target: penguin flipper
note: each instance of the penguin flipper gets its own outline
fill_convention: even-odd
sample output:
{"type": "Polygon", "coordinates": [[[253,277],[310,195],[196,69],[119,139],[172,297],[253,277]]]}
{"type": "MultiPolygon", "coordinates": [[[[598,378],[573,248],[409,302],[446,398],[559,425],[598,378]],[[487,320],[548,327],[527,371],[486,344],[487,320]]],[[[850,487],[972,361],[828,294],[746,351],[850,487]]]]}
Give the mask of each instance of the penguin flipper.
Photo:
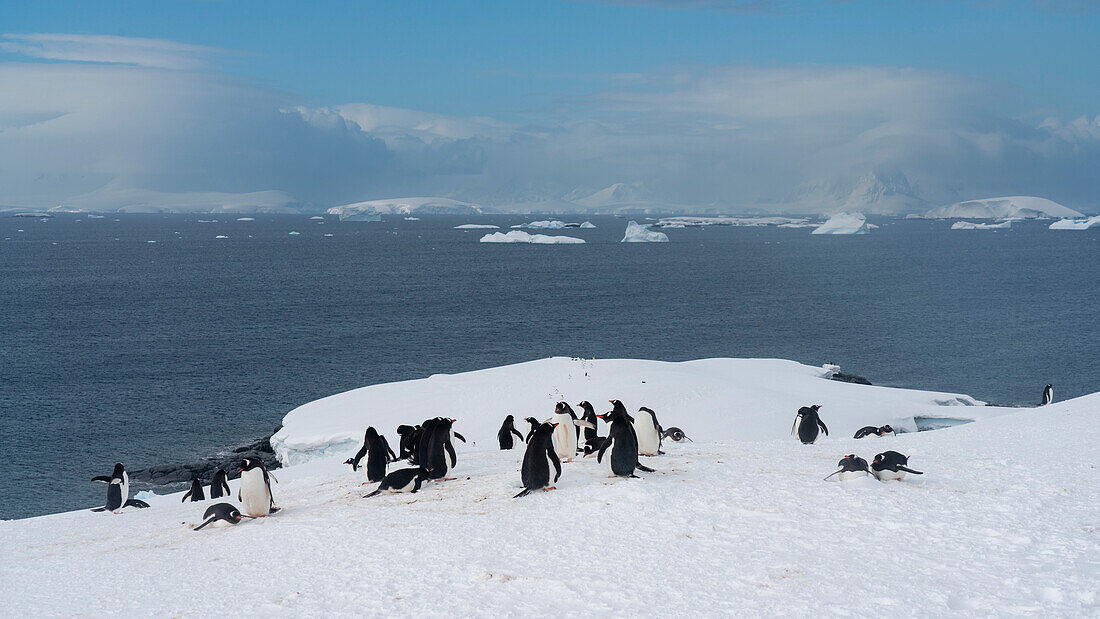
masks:
{"type": "Polygon", "coordinates": [[[897,468],[902,471],[917,475],[922,475],[923,473],[924,472],[917,471],[909,468],[905,466],[899,465],[897,468]]]}
{"type": "Polygon", "coordinates": [[[512,427],[511,432],[515,434],[519,440],[524,440],[524,438],[522,434],[517,430],[513,428],[512,427]]]}
{"type": "Polygon", "coordinates": [[[573,422],[575,426],[593,429],[596,429],[596,425],[592,424],[592,423],[585,420],[579,419],[574,419],[573,422]]]}
{"type": "Polygon", "coordinates": [[[516,498],[520,498],[527,495],[531,492],[531,489],[529,489],[525,488],[524,490],[513,497],[514,499],[516,498]]]}
{"type": "Polygon", "coordinates": [[[457,432],[453,432],[454,436],[463,442],[463,443],[467,443],[467,441],[464,437],[464,436],[457,432]]]}
{"type": "Polygon", "coordinates": [[[96,512],[101,512],[106,511],[106,507],[97,507],[99,508],[94,508],[89,511],[96,512]]]}
{"type": "Polygon", "coordinates": [[[99,475],[101,476],[96,476],[91,479],[91,481],[96,482],[111,483],[111,476],[99,475]]]}
{"type": "Polygon", "coordinates": [[[597,462],[602,464],[602,457],[605,452],[612,443],[612,439],[609,435],[598,450],[597,457],[597,462]]]}
{"type": "Polygon", "coordinates": [[[830,435],[829,434],[828,430],[824,422],[819,419],[818,424],[821,429],[826,436],[830,435]]]}
{"type": "Polygon", "coordinates": [[[128,500],[124,503],[124,507],[149,508],[149,504],[142,500],[134,498],[128,500]]]}
{"type": "Polygon", "coordinates": [[[827,480],[835,475],[839,474],[844,469],[839,469],[822,480],[828,481],[827,480]]]}
{"type": "Polygon", "coordinates": [[[554,480],[555,484],[560,477],[561,473],[561,465],[556,453],[552,445],[547,445],[547,454],[548,458],[553,465],[556,472],[554,480]]]}
{"type": "Polygon", "coordinates": [[[190,490],[186,492],[181,500],[181,502],[186,502],[187,500],[191,495],[191,491],[190,490]]]}
{"type": "Polygon", "coordinates": [[[636,468],[644,472],[655,472],[655,470],[644,465],[643,466],[640,462],[636,464],[636,468]]]}
{"type": "Polygon", "coordinates": [[[216,521],[219,518],[215,517],[211,517],[204,522],[193,529],[195,531],[197,531],[216,521]]]}
{"type": "Polygon", "coordinates": [[[453,444],[448,440],[445,444],[445,448],[447,453],[450,457],[451,461],[451,468],[455,467],[457,463],[457,459],[453,444]]]}
{"type": "Polygon", "coordinates": [[[370,493],[363,496],[363,498],[368,498],[376,496],[382,493],[382,489],[380,488],[370,493]]]}

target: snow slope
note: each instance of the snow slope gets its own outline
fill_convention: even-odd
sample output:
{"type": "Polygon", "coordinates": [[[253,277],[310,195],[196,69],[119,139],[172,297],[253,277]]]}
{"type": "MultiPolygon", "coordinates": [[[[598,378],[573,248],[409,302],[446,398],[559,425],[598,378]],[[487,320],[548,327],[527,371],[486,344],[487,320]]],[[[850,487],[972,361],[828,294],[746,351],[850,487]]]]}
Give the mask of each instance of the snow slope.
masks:
{"type": "Polygon", "coordinates": [[[270,439],[280,460],[288,465],[352,451],[361,443],[364,429],[369,423],[393,428],[412,419],[421,420],[446,410],[459,421],[456,430],[492,439],[505,415],[550,417],[555,403],[563,398],[574,405],[586,399],[598,405],[616,397],[629,406],[648,406],[658,412],[676,411],[675,415],[684,430],[705,427],[708,437],[718,440],[783,438],[789,434],[794,412],[802,405],[822,404],[822,418],[841,435],[850,435],[863,426],[884,424],[915,431],[914,417],[944,417],[970,420],[997,413],[967,395],[876,387],[822,379],[834,371],[783,360],[739,359],[709,359],[675,363],[644,360],[591,360],[556,357],[478,371],[369,386],[334,395],[302,405],[285,415],[282,429],[270,439]],[[507,385],[507,398],[501,398],[502,385],[507,385]]]}
{"type": "Polygon", "coordinates": [[[991,198],[961,202],[930,210],[924,214],[924,218],[966,218],[989,219],[1058,217],[1083,217],[1081,213],[1047,199],[1029,196],[1012,196],[1014,197],[991,198]]]}
{"type": "Polygon", "coordinates": [[[411,198],[387,199],[361,202],[332,207],[327,210],[327,214],[336,215],[342,220],[372,220],[381,215],[443,214],[466,215],[483,214],[483,209],[476,205],[447,198],[435,197],[415,197],[411,198]]]}
{"type": "Polygon", "coordinates": [[[661,232],[653,231],[646,225],[639,224],[633,220],[628,222],[623,239],[620,241],[624,243],[649,242],[669,242],[667,235],[661,232]]]}
{"type": "Polygon", "coordinates": [[[1077,220],[1071,219],[1061,219],[1052,223],[1048,228],[1052,230],[1085,230],[1094,227],[1100,227],[1100,214],[1089,218],[1077,220]]]}
{"type": "Polygon", "coordinates": [[[864,234],[868,232],[869,228],[865,216],[860,213],[839,213],[832,216],[823,224],[814,229],[811,234],[832,234],[836,235],[845,234],[864,234]]]}
{"type": "Polygon", "coordinates": [[[558,235],[552,235],[532,234],[519,230],[513,230],[507,233],[502,233],[498,232],[484,235],[480,239],[480,243],[519,243],[542,244],[580,244],[586,242],[582,239],[573,237],[558,235]]]}
{"type": "MultiPolygon", "coordinates": [[[[808,447],[787,436],[752,441],[737,436],[744,404],[734,401],[719,409],[657,409],[664,424],[683,427],[698,443],[666,443],[667,455],[643,460],[657,471],[632,479],[611,479],[592,458],[566,463],[555,490],[515,500],[522,450],[498,451],[491,445],[495,429],[485,435],[462,409],[458,426],[477,446],[460,445],[456,480],[430,483],[418,494],[363,498],[362,475],[340,464],[348,453],[277,471],[276,500],[283,509],[274,516],[223,529],[192,530],[208,503],[180,503],[180,494],[150,498],[151,509],[109,514],[84,511],[0,523],[0,600],[9,616],[252,616],[286,612],[294,616],[443,615],[896,616],[993,615],[1096,616],[1100,608],[1100,520],[1100,471],[1095,467],[1100,393],[1035,409],[1002,409],[974,423],[943,430],[855,440],[822,410],[834,434],[808,447]],[[846,452],[869,458],[886,449],[900,450],[923,475],[896,482],[822,480],[846,452]],[[713,428],[727,428],[725,438],[710,436],[713,428]]],[[[700,371],[709,361],[656,365],[633,381],[636,390],[661,377],[661,392],[687,370],[700,371]]],[[[810,378],[824,390],[809,401],[822,401],[835,386],[871,401],[895,391],[810,378]]],[[[788,374],[781,369],[764,387],[784,398],[788,374]]],[[[417,413],[452,411],[429,399],[417,413]]],[[[551,394],[560,377],[548,374],[542,390],[551,394]]],[[[512,385],[495,393],[495,400],[510,401],[512,385]]],[[[890,401],[883,399],[876,410],[889,416],[890,401]]],[[[792,410],[781,419],[788,433],[792,410]]]]}

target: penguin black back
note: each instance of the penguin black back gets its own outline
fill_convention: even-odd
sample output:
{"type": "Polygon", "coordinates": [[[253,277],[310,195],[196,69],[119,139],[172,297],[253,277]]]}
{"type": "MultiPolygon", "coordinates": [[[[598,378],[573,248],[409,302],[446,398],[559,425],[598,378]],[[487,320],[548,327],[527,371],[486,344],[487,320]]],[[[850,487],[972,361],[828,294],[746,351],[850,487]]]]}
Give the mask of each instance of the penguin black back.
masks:
{"type": "Polygon", "coordinates": [[[852,476],[851,474],[862,472],[866,475],[871,474],[868,468],[868,464],[866,460],[853,454],[849,454],[843,458],[838,462],[838,470],[826,477],[825,480],[827,480],[834,475],[840,474],[842,480],[852,476]]]}
{"type": "Polygon", "coordinates": [[[820,405],[814,405],[809,407],[802,407],[798,410],[792,430],[792,434],[797,434],[800,441],[804,444],[813,444],[817,439],[820,430],[828,437],[828,430],[823,421],[820,420],[819,413],[820,405]]]}
{"type": "Polygon", "coordinates": [[[605,453],[610,450],[610,464],[613,473],[618,476],[633,477],[636,469],[648,471],[653,470],[639,465],[637,437],[633,425],[633,420],[620,400],[611,400],[613,410],[601,417],[610,424],[608,437],[597,453],[597,459],[601,464],[605,453]]]}
{"type": "Polygon", "coordinates": [[[507,415],[497,435],[499,446],[501,450],[510,450],[514,447],[515,443],[513,439],[513,433],[521,442],[525,438],[514,427],[514,415],[507,415]]]}
{"type": "Polygon", "coordinates": [[[414,426],[408,425],[399,425],[396,432],[400,435],[399,448],[399,453],[396,459],[408,459],[411,461],[415,461],[417,447],[420,429],[419,425],[414,426]]]}
{"type": "Polygon", "coordinates": [[[527,445],[521,471],[521,478],[525,489],[513,498],[519,498],[535,490],[545,488],[559,479],[561,472],[561,465],[553,444],[553,433],[557,424],[549,423],[543,423],[535,431],[527,445]],[[556,470],[552,482],[550,478],[550,465],[556,470]]]}
{"type": "Polygon", "coordinates": [[[596,426],[598,425],[598,417],[594,410],[593,405],[588,401],[581,401],[578,405],[582,410],[582,414],[581,419],[592,424],[593,428],[583,427],[583,434],[586,445],[595,439],[599,439],[598,430],[596,426]]]}
{"type": "Polygon", "coordinates": [[[181,502],[186,502],[189,497],[192,502],[205,501],[205,496],[202,481],[200,478],[194,479],[190,488],[184,495],[181,502]]]}
{"type": "Polygon", "coordinates": [[[230,490],[228,484],[228,476],[225,470],[219,469],[215,471],[213,479],[209,488],[210,492],[210,498],[212,499],[230,496],[230,490]]]}
{"type": "Polygon", "coordinates": [[[540,423],[536,418],[532,417],[528,417],[524,419],[530,426],[525,438],[525,442],[529,442],[535,431],[539,427],[540,423]]]}
{"type": "Polygon", "coordinates": [[[456,465],[457,459],[451,438],[453,424],[455,420],[441,417],[426,421],[423,425],[424,432],[422,436],[418,453],[418,460],[430,479],[442,479],[456,465]]]}
{"type": "Polygon", "coordinates": [[[876,472],[890,471],[891,472],[905,472],[920,475],[924,473],[907,467],[908,461],[908,457],[896,451],[887,451],[876,455],[872,463],[872,469],[876,472]]]}
{"type": "Polygon", "coordinates": [[[204,522],[193,529],[197,531],[209,525],[219,521],[223,521],[228,523],[234,525],[240,522],[243,516],[237,507],[231,504],[222,502],[209,506],[203,516],[204,522]]]}
{"type": "Polygon", "coordinates": [[[1048,384],[1044,389],[1043,392],[1040,405],[1047,405],[1052,403],[1053,399],[1053,389],[1052,384],[1048,384]]]}

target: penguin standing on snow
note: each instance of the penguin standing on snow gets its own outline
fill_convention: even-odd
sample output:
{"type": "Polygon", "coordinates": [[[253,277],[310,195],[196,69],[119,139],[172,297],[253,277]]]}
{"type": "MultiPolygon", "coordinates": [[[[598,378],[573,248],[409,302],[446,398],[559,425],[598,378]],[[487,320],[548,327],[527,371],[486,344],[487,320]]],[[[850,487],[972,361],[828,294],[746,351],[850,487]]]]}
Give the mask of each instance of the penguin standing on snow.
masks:
{"type": "Polygon", "coordinates": [[[577,418],[571,407],[566,402],[562,401],[557,403],[554,414],[550,420],[554,423],[553,438],[554,448],[560,460],[571,462],[577,451],[577,427],[588,427],[589,423],[577,418]]]}
{"type": "Polygon", "coordinates": [[[889,434],[892,435],[896,435],[896,433],[892,427],[888,424],[880,427],[866,426],[860,429],[855,433],[854,438],[859,439],[873,435],[879,437],[889,434]]]}
{"type": "Polygon", "coordinates": [[[419,491],[424,481],[429,478],[423,468],[404,468],[391,472],[385,476],[376,490],[362,497],[367,498],[377,496],[383,492],[400,493],[404,492],[411,493],[415,493],[419,491]]]}
{"type": "Polygon", "coordinates": [[[583,431],[584,443],[583,451],[586,456],[596,452],[607,438],[598,435],[597,425],[599,417],[596,414],[592,405],[589,401],[582,401],[578,405],[583,411],[581,419],[589,423],[593,427],[584,427],[583,431]]]}
{"type": "Polygon", "coordinates": [[[646,407],[641,407],[633,422],[634,427],[638,440],[639,455],[654,456],[664,453],[660,450],[662,436],[661,430],[654,411],[646,407]]]}
{"type": "Polygon", "coordinates": [[[614,475],[625,477],[638,477],[633,473],[637,469],[648,472],[653,472],[653,470],[640,464],[638,460],[638,443],[634,428],[633,421],[620,400],[611,400],[613,410],[600,417],[610,424],[608,437],[597,453],[597,461],[602,463],[605,452],[609,457],[611,470],[614,475]]]}
{"type": "Polygon", "coordinates": [[[528,431],[525,437],[525,442],[529,442],[535,431],[539,427],[540,423],[536,418],[532,417],[528,417],[524,419],[530,426],[528,431]]]}
{"type": "Polygon", "coordinates": [[[820,420],[818,412],[822,405],[815,405],[808,407],[801,407],[796,414],[796,418],[792,427],[792,434],[797,434],[800,441],[804,444],[812,444],[818,439],[819,429],[828,437],[828,430],[825,424],[820,420]]]}
{"type": "Polygon", "coordinates": [[[256,458],[244,458],[241,462],[237,472],[241,473],[238,500],[242,505],[243,514],[253,517],[264,517],[279,510],[274,504],[270,483],[273,478],[262,461],[256,458]]]}
{"type": "Polygon", "coordinates": [[[901,480],[907,472],[917,475],[922,475],[922,472],[911,469],[907,467],[908,457],[896,451],[887,451],[876,455],[871,465],[873,472],[876,478],[883,481],[894,480],[901,480]]]}
{"type": "Polygon", "coordinates": [[[198,502],[206,500],[201,479],[197,478],[194,479],[190,488],[184,495],[181,502],[186,502],[189,497],[192,502],[198,502]]]}
{"type": "Polygon", "coordinates": [[[453,433],[453,427],[454,419],[440,417],[425,421],[422,427],[422,434],[418,448],[417,459],[420,465],[425,471],[429,479],[444,479],[450,471],[457,463],[457,459],[452,440],[452,436],[460,436],[453,433]]]}
{"type": "Polygon", "coordinates": [[[1043,392],[1040,405],[1047,405],[1052,403],[1053,399],[1053,389],[1052,384],[1048,384],[1044,389],[1043,392]]]}
{"type": "Polygon", "coordinates": [[[111,476],[93,476],[92,481],[108,483],[106,506],[90,510],[95,512],[110,511],[117,514],[125,507],[148,508],[148,504],[142,500],[129,498],[129,480],[128,475],[123,464],[117,462],[111,476]]]}
{"type": "Polygon", "coordinates": [[[514,428],[514,415],[508,415],[505,419],[497,435],[499,446],[501,450],[511,450],[515,445],[512,435],[515,434],[521,442],[525,438],[514,428]]]}
{"type": "Polygon", "coordinates": [[[866,460],[850,453],[838,462],[838,470],[823,479],[827,480],[834,475],[839,474],[839,480],[844,481],[860,477],[870,476],[871,474],[866,460]]]}
{"type": "Polygon", "coordinates": [[[209,489],[211,499],[226,497],[230,497],[230,490],[228,484],[228,475],[224,470],[218,469],[215,473],[209,489]]]}
{"type": "Polygon", "coordinates": [[[398,460],[407,459],[414,462],[416,449],[418,443],[420,427],[419,425],[414,426],[408,425],[399,425],[396,432],[400,435],[399,446],[399,453],[397,457],[398,460]]]}
{"type": "Polygon", "coordinates": [[[367,456],[367,462],[365,470],[366,483],[381,481],[385,477],[388,461],[397,459],[390,448],[385,438],[379,434],[373,427],[368,427],[365,433],[363,445],[353,458],[348,459],[345,463],[350,465],[353,471],[357,470],[363,457],[367,456]]]}
{"type": "Polygon", "coordinates": [[[558,424],[549,422],[539,425],[527,446],[523,461],[521,472],[522,483],[525,489],[512,498],[519,498],[539,489],[549,489],[550,484],[557,482],[561,474],[561,466],[558,455],[553,443],[553,437],[558,424]],[[552,482],[550,478],[551,464],[555,471],[552,482]]]}
{"type": "Polygon", "coordinates": [[[209,506],[203,516],[204,522],[193,529],[197,531],[209,525],[213,524],[216,526],[230,526],[238,524],[245,516],[241,514],[238,508],[229,503],[222,502],[209,506]]]}

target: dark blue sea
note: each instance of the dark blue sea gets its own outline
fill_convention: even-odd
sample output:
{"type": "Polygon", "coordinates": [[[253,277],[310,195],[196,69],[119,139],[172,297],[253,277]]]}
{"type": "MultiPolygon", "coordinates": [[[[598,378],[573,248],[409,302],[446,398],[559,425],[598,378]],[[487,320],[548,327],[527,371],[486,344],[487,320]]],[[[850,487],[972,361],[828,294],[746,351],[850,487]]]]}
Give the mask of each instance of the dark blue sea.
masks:
{"type": "Polygon", "coordinates": [[[669,244],[620,244],[626,219],[588,216],[598,229],[554,231],[584,238],[586,245],[494,245],[477,243],[484,231],[451,229],[468,222],[508,225],[531,220],[532,216],[424,217],[420,221],[318,222],[306,216],[262,216],[249,223],[224,215],[111,215],[101,219],[64,214],[48,220],[0,217],[0,519],[102,505],[102,486],[88,482],[120,460],[132,469],[188,461],[268,435],[290,409],[311,400],[368,384],[477,369],[555,355],[680,360],[709,357],[774,357],[818,365],[829,361],[882,385],[962,392],[1000,405],[1036,405],[1044,384],[1054,382],[1058,400],[1100,390],[1100,230],[1049,232],[1046,222],[1022,222],[998,231],[949,231],[950,222],[884,219],[871,235],[814,237],[805,229],[718,227],[668,230],[669,244]]]}

